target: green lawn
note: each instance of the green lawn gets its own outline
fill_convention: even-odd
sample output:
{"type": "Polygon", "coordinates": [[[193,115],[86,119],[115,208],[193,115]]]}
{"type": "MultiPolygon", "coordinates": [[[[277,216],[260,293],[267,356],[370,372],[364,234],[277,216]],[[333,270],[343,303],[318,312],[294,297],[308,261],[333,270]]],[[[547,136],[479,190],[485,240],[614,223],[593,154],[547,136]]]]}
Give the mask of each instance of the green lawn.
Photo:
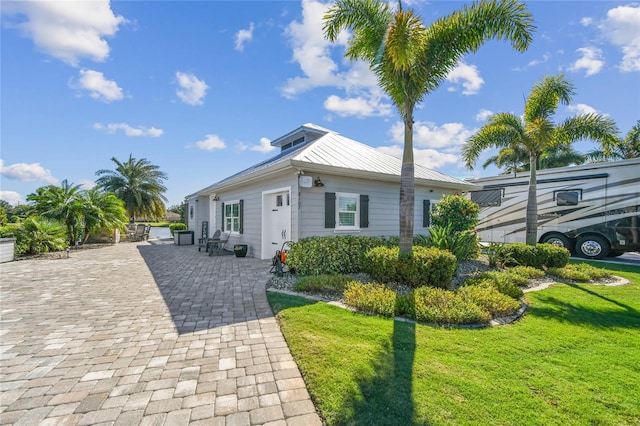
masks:
{"type": "Polygon", "coordinates": [[[269,293],[269,299],[279,319],[284,335],[301,370],[317,408],[327,424],[388,425],[433,424],[524,425],[640,424],[640,268],[600,265],[633,282],[620,287],[557,284],[548,289],[525,295],[530,307],[522,319],[510,325],[481,329],[454,329],[438,328],[358,314],[322,303],[311,302],[298,297],[269,293]]]}

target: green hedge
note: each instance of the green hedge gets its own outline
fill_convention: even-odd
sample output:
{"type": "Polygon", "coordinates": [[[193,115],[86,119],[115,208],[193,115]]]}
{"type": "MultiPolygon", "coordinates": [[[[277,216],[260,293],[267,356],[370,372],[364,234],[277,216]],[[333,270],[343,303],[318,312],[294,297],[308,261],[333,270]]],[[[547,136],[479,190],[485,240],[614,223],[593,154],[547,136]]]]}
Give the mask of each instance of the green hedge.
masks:
{"type": "Polygon", "coordinates": [[[570,255],[569,251],[565,248],[547,244],[538,244],[533,246],[522,243],[515,243],[496,246],[494,255],[497,264],[508,267],[513,266],[530,266],[540,269],[552,267],[562,268],[568,263],[570,255]]]}
{"type": "Polygon", "coordinates": [[[295,291],[310,292],[318,292],[324,294],[342,294],[348,282],[352,281],[351,277],[344,275],[314,275],[312,276],[303,276],[295,282],[293,288],[295,291]]]}
{"type": "Polygon", "coordinates": [[[370,250],[365,254],[364,269],[375,281],[386,283],[396,283],[410,286],[414,288],[425,286],[447,288],[451,282],[456,266],[456,257],[449,252],[434,248],[417,246],[413,248],[413,254],[400,256],[399,247],[377,247],[370,250]]]}
{"type": "Polygon", "coordinates": [[[441,324],[479,324],[488,323],[491,318],[491,314],[486,310],[474,303],[466,300],[457,293],[438,288],[434,288],[422,287],[414,291],[414,308],[416,320],[441,324]]]}
{"type": "Polygon", "coordinates": [[[395,292],[382,284],[376,283],[363,283],[356,281],[350,281],[346,286],[343,296],[347,304],[356,308],[359,310],[388,317],[394,316],[396,309],[396,300],[397,296],[395,292]]]}
{"type": "Polygon", "coordinates": [[[184,230],[188,229],[187,225],[183,223],[170,223],[169,226],[171,236],[173,236],[174,232],[175,231],[184,230]]]}
{"type": "Polygon", "coordinates": [[[387,240],[383,238],[345,235],[341,236],[316,237],[304,238],[297,242],[291,242],[287,258],[287,264],[291,270],[295,270],[297,274],[304,275],[339,274],[361,272],[363,268],[363,262],[365,253],[372,248],[388,244],[387,240]]]}

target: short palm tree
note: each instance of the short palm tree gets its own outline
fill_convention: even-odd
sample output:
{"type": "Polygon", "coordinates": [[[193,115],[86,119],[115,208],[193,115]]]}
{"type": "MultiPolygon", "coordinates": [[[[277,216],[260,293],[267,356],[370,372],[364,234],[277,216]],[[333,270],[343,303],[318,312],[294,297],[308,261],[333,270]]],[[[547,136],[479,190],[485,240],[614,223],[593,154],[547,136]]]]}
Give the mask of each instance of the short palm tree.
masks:
{"type": "Polygon", "coordinates": [[[393,10],[387,1],[376,0],[337,0],[324,18],[324,33],[326,38],[335,43],[342,30],[351,30],[353,34],[348,43],[346,57],[352,60],[365,60],[377,77],[378,83],[392,100],[404,123],[404,146],[401,172],[400,195],[400,253],[408,254],[412,252],[415,201],[414,190],[413,123],[415,106],[440,85],[462,57],[469,53],[474,52],[489,39],[508,39],[516,50],[523,51],[529,46],[534,28],[533,21],[524,4],[513,0],[482,1],[463,8],[426,26],[420,17],[411,10],[404,10],[400,1],[397,10],[393,10]]]}
{"type": "Polygon", "coordinates": [[[572,83],[562,75],[544,77],[540,82],[535,84],[525,102],[524,114],[522,118],[510,113],[499,113],[491,116],[480,130],[470,137],[462,149],[462,157],[468,168],[472,169],[480,153],[491,147],[519,146],[525,149],[529,156],[530,175],[526,219],[526,244],[535,245],[537,240],[537,201],[536,172],[539,159],[544,152],[556,147],[569,146],[572,142],[582,139],[589,139],[602,142],[614,137],[617,132],[616,124],[609,118],[595,114],[586,114],[570,117],[558,124],[553,123],[553,117],[560,104],[568,105],[576,91],[572,83]]]}
{"type": "Polygon", "coordinates": [[[98,187],[83,192],[85,201],[83,208],[85,242],[91,233],[95,234],[105,230],[124,229],[126,223],[128,219],[124,204],[113,192],[104,192],[98,187]]]}
{"type": "Polygon", "coordinates": [[[628,159],[635,158],[640,158],[640,120],[638,120],[634,126],[629,130],[624,139],[618,138],[608,140],[602,143],[602,149],[592,151],[587,154],[588,158],[593,161],[607,161],[628,159]]]}
{"type": "Polygon", "coordinates": [[[115,158],[111,159],[117,166],[115,170],[109,170],[103,169],[96,172],[99,177],[95,183],[106,191],[115,193],[123,202],[128,215],[133,218],[142,217],[153,219],[162,217],[165,213],[165,204],[167,200],[163,193],[168,189],[162,184],[167,178],[166,173],[160,171],[158,166],[152,164],[146,159],[136,160],[131,154],[127,162],[121,162],[115,158]]]}
{"type": "Polygon", "coordinates": [[[38,254],[53,251],[60,251],[65,249],[68,245],[64,227],[59,222],[49,219],[38,217],[28,217],[22,224],[17,233],[17,244],[21,250],[28,254],[38,254]]]}
{"type": "Polygon", "coordinates": [[[80,237],[80,232],[82,229],[83,216],[82,211],[84,203],[82,192],[79,185],[70,184],[67,180],[63,180],[60,186],[50,185],[38,188],[36,192],[28,195],[27,200],[34,203],[34,209],[37,214],[43,217],[60,221],[65,225],[67,232],[67,237],[71,246],[76,245],[80,237]]]}

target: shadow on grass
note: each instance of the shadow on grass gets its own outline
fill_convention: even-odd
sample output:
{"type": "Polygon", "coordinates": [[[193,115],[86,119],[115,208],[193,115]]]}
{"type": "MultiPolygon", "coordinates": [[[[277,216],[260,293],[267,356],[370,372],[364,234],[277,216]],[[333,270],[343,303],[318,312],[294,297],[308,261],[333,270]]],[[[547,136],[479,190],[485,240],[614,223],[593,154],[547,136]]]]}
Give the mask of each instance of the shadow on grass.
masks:
{"type": "Polygon", "coordinates": [[[602,295],[583,286],[574,284],[565,284],[572,288],[584,292],[593,297],[602,300],[597,303],[591,303],[589,307],[584,304],[571,303],[567,301],[568,298],[559,299],[552,296],[539,295],[537,299],[548,306],[535,306],[529,309],[527,315],[537,317],[547,318],[562,322],[589,325],[600,327],[611,327],[634,328],[640,327],[640,312],[634,308],[617,300],[602,295]]]}
{"type": "Polygon", "coordinates": [[[415,409],[413,401],[412,388],[413,365],[416,347],[415,338],[415,324],[395,321],[392,339],[373,366],[374,376],[359,377],[355,379],[360,391],[360,395],[351,395],[345,401],[346,409],[342,411],[342,417],[338,417],[330,423],[340,425],[346,424],[355,425],[415,425],[415,409]]]}

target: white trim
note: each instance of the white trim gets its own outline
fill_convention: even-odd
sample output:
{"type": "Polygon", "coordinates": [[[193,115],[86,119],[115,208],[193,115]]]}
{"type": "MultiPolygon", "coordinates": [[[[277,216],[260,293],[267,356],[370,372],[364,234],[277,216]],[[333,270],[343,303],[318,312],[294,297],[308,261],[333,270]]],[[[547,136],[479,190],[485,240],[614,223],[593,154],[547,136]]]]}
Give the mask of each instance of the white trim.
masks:
{"type": "MultiPolygon", "coordinates": [[[[240,199],[235,200],[228,200],[224,202],[225,210],[223,218],[222,217],[223,222],[222,231],[231,235],[240,235],[239,231],[227,230],[226,227],[226,218],[227,220],[226,212],[227,206],[237,204],[238,206],[238,230],[242,225],[240,222],[243,218],[240,217],[240,199]]],[[[233,221],[231,227],[233,229],[233,221]]]]}
{"type": "Polygon", "coordinates": [[[335,229],[336,232],[345,231],[360,231],[360,194],[340,192],[336,192],[335,211],[336,224],[335,229]],[[339,208],[340,202],[340,198],[354,198],[356,203],[356,210],[352,212],[350,211],[344,211],[348,213],[353,213],[354,217],[354,226],[346,226],[340,225],[340,212],[339,208]]]}
{"type": "Polygon", "coordinates": [[[261,227],[262,231],[261,236],[262,245],[261,250],[261,259],[269,259],[273,257],[275,253],[275,251],[268,240],[270,239],[268,232],[267,216],[269,212],[266,200],[269,195],[284,192],[288,192],[289,194],[290,203],[288,211],[289,212],[288,223],[289,233],[291,233],[291,220],[292,194],[291,196],[292,186],[286,186],[268,190],[261,191],[262,202],[261,227]]]}

